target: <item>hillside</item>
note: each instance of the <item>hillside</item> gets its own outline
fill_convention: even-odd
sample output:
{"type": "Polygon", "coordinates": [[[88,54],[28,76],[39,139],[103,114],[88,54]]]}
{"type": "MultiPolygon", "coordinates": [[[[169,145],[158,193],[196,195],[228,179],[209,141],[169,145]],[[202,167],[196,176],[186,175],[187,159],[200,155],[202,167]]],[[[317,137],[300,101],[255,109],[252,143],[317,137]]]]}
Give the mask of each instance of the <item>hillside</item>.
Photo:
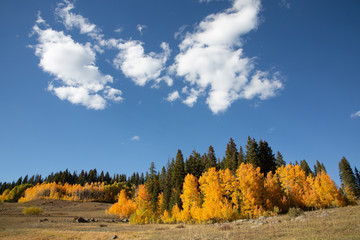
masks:
{"type": "Polygon", "coordinates": [[[120,222],[117,217],[105,214],[105,209],[110,208],[110,204],[91,202],[75,202],[56,200],[37,200],[24,203],[0,203],[0,239],[111,239],[116,235],[118,239],[360,239],[360,205],[340,208],[336,208],[307,212],[293,219],[286,215],[250,220],[239,220],[235,222],[222,224],[195,225],[173,224],[162,224],[132,225],[120,222]],[[21,212],[24,208],[37,206],[43,208],[43,213],[38,216],[26,216],[21,212]],[[78,216],[90,221],[86,223],[79,223],[75,221],[78,216]]]}

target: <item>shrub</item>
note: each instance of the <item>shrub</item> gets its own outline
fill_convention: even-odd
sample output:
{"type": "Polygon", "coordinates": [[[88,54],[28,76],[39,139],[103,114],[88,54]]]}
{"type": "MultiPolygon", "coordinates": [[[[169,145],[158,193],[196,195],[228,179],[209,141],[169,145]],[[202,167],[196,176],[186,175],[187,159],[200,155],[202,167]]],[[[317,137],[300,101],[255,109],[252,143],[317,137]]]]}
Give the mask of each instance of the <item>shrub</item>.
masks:
{"type": "Polygon", "coordinates": [[[294,218],[303,214],[303,210],[299,208],[290,208],[288,211],[287,215],[291,218],[294,218]]]}
{"type": "Polygon", "coordinates": [[[38,215],[42,213],[43,212],[42,208],[38,207],[29,207],[24,209],[23,208],[23,213],[26,215],[38,215]]]}

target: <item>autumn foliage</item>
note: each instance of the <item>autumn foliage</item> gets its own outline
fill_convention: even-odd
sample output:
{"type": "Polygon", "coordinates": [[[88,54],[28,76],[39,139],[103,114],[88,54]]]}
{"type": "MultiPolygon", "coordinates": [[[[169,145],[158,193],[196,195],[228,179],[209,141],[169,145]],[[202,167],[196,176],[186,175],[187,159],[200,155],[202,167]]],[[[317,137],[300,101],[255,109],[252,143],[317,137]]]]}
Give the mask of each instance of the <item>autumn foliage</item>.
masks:
{"type": "MultiPolygon", "coordinates": [[[[321,172],[315,176],[310,175],[307,177],[299,165],[290,165],[278,167],[275,173],[269,172],[265,178],[259,167],[255,168],[252,164],[246,164],[242,163],[238,168],[234,174],[229,169],[223,170],[216,170],[216,168],[211,168],[200,176],[199,180],[191,174],[187,175],[184,180],[182,193],[180,197],[182,201],[182,210],[176,203],[172,208],[170,212],[166,210],[162,211],[163,193],[160,193],[158,197],[158,207],[156,212],[152,212],[150,202],[150,196],[146,191],[145,185],[140,185],[138,192],[134,198],[136,207],[135,212],[132,206],[135,206],[128,203],[133,201],[127,198],[120,192],[119,202],[109,209],[109,213],[113,207],[119,208],[121,204],[126,209],[130,209],[134,212],[130,218],[130,222],[143,224],[152,222],[175,223],[183,222],[186,223],[200,223],[216,221],[218,222],[229,221],[241,218],[252,218],[264,215],[273,215],[279,212],[286,212],[289,208],[298,207],[305,209],[316,209],[329,207],[344,206],[346,202],[344,197],[326,172],[321,172]]],[[[125,210],[116,212],[120,217],[125,216],[125,210]]]]}
{"type": "Polygon", "coordinates": [[[344,193],[339,190],[326,172],[321,170],[316,176],[310,174],[308,177],[299,165],[280,166],[275,171],[265,174],[260,171],[260,167],[256,167],[252,164],[241,163],[235,172],[228,169],[218,170],[214,167],[207,170],[198,179],[191,174],[187,174],[183,182],[182,191],[180,195],[181,206],[175,202],[168,210],[165,206],[164,201],[165,197],[163,192],[156,192],[156,205],[153,205],[152,197],[145,185],[139,185],[136,190],[121,183],[108,184],[100,183],[94,183],[82,185],[78,184],[44,183],[33,186],[29,185],[20,187],[12,191],[6,191],[0,196],[2,201],[17,198],[21,202],[38,199],[59,199],[75,201],[96,201],[115,202],[106,213],[114,214],[122,218],[128,218],[131,223],[139,224],[156,223],[198,223],[231,221],[242,218],[253,218],[265,215],[273,215],[281,212],[285,212],[294,207],[305,209],[317,209],[331,207],[345,206],[349,200],[344,193]]]}

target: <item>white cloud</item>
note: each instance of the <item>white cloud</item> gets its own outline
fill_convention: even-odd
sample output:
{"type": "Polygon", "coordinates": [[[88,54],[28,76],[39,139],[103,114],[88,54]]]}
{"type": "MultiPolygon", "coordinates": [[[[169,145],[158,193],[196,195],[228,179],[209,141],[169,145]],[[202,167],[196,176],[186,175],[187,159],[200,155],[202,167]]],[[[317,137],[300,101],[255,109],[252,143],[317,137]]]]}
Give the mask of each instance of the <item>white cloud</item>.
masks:
{"type": "Polygon", "coordinates": [[[355,118],[360,117],[360,111],[358,111],[356,112],[352,114],[351,113],[351,118],[355,118]]]}
{"type": "Polygon", "coordinates": [[[243,56],[241,36],[256,28],[258,24],[258,14],[260,10],[260,0],[235,0],[232,7],[221,12],[207,16],[195,29],[192,33],[186,33],[185,37],[179,46],[180,52],[175,58],[175,62],[170,70],[177,75],[185,78],[185,82],[192,90],[187,92],[188,96],[183,102],[189,106],[193,106],[200,95],[207,94],[207,103],[212,112],[216,114],[226,110],[236,100],[240,98],[250,99],[257,97],[263,100],[276,95],[277,90],[282,89],[282,84],[279,77],[275,78],[270,78],[266,72],[256,71],[253,77],[254,67],[253,60],[243,56]]]}
{"type": "MultiPolygon", "coordinates": [[[[44,71],[49,73],[55,77],[55,81],[49,84],[48,90],[51,91],[62,100],[67,100],[74,104],[80,104],[92,109],[104,109],[106,106],[106,101],[102,95],[103,93],[109,99],[108,89],[106,84],[113,83],[113,78],[109,75],[103,75],[95,64],[96,53],[91,47],[89,43],[85,44],[81,44],[74,41],[70,36],[66,35],[62,32],[56,31],[50,28],[45,29],[41,29],[36,24],[33,29],[38,36],[38,43],[35,47],[35,53],[40,59],[39,65],[44,71]]],[[[121,92],[116,92],[118,97],[121,92]]],[[[115,98],[111,100],[117,100],[115,98]]]]}
{"type": "Polygon", "coordinates": [[[122,96],[121,98],[122,91],[118,89],[115,89],[111,87],[107,86],[105,90],[104,91],[105,96],[103,96],[107,99],[111,100],[115,102],[119,102],[123,100],[122,96]]]}
{"type": "Polygon", "coordinates": [[[91,34],[89,35],[95,34],[95,35],[99,33],[99,31],[96,27],[96,25],[89,22],[89,20],[80,15],[69,12],[74,9],[74,4],[66,0],[63,1],[65,2],[61,3],[58,3],[57,7],[55,12],[63,21],[64,26],[69,29],[76,27],[80,29],[80,33],[85,34],[91,34]]]}
{"type": "Polygon", "coordinates": [[[123,28],[121,27],[119,27],[115,29],[114,32],[119,33],[123,31],[123,28]]]}
{"type": "Polygon", "coordinates": [[[180,96],[178,91],[173,91],[175,92],[170,93],[166,99],[164,100],[167,100],[169,102],[173,102],[178,99],[179,99],[180,96]]]}
{"type": "Polygon", "coordinates": [[[145,25],[138,24],[137,27],[138,32],[139,30],[140,35],[143,35],[143,30],[147,28],[147,26],[145,25]]]}
{"type": "Polygon", "coordinates": [[[148,82],[152,80],[157,81],[164,80],[168,85],[172,85],[172,80],[170,83],[169,78],[159,78],[161,73],[165,68],[166,62],[170,54],[170,49],[168,43],[162,43],[161,46],[164,52],[160,53],[156,53],[152,52],[148,54],[145,53],[142,42],[136,41],[126,41],[118,44],[117,47],[120,51],[117,56],[114,60],[114,65],[123,72],[125,76],[131,78],[136,85],[143,86],[148,82]]]}
{"type": "Polygon", "coordinates": [[[131,140],[132,141],[140,141],[140,137],[136,135],[132,137],[131,140]]]}
{"type": "Polygon", "coordinates": [[[284,8],[290,9],[291,5],[290,4],[287,0],[280,0],[282,1],[278,4],[282,7],[286,7],[284,8]]]}

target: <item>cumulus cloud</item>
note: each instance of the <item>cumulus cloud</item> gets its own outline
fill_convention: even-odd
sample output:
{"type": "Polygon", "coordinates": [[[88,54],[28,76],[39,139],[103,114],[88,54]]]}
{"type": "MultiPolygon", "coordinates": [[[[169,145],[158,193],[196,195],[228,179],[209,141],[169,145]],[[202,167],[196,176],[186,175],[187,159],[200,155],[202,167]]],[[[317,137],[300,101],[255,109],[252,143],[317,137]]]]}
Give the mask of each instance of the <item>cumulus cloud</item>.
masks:
{"type": "Polygon", "coordinates": [[[100,31],[101,30],[97,29],[96,25],[89,22],[89,20],[80,15],[71,12],[74,8],[74,4],[66,0],[63,0],[65,1],[58,4],[55,12],[62,20],[65,27],[71,30],[74,26],[75,27],[80,29],[80,33],[84,34],[88,34],[92,36],[96,36],[100,31]]]}
{"type": "Polygon", "coordinates": [[[352,114],[351,113],[351,118],[356,118],[360,117],[360,111],[358,111],[356,112],[352,114]]]}
{"type": "MultiPolygon", "coordinates": [[[[175,89],[165,99],[170,102],[181,98],[183,103],[191,107],[204,96],[211,111],[215,114],[222,112],[229,108],[233,102],[239,99],[249,99],[258,98],[263,100],[276,96],[283,85],[280,73],[270,74],[268,72],[255,69],[254,58],[246,57],[243,53],[243,35],[257,28],[258,24],[258,15],[261,8],[259,0],[232,0],[232,7],[223,11],[209,15],[196,25],[192,32],[185,32],[186,26],[182,26],[175,35],[175,39],[181,39],[179,46],[179,52],[175,57],[172,66],[167,66],[171,51],[168,43],[161,43],[161,52],[145,52],[144,43],[136,40],[106,39],[97,26],[81,15],[74,13],[74,4],[68,0],[64,0],[57,5],[55,13],[67,30],[77,28],[81,34],[86,34],[90,42],[80,43],[73,40],[71,36],[61,31],[54,30],[48,26],[39,14],[34,27],[34,33],[38,35],[38,43],[35,47],[35,53],[40,59],[40,68],[54,76],[55,80],[49,84],[48,89],[61,99],[93,109],[102,109],[106,107],[108,101],[119,102],[123,100],[122,91],[112,87],[113,77],[102,73],[95,64],[96,54],[115,48],[118,52],[112,62],[114,67],[139,86],[144,86],[148,84],[153,88],[159,88],[162,83],[170,87],[174,85],[174,79],[179,77],[185,81],[181,93],[175,89]]],[[[147,26],[139,24],[137,28],[140,35],[147,26]]],[[[198,0],[202,2],[209,2],[213,0],[198,0]]],[[[122,28],[118,28],[114,32],[120,32],[122,28]]]]}
{"type": "Polygon", "coordinates": [[[138,24],[137,27],[138,32],[139,30],[140,35],[143,35],[143,30],[147,28],[147,26],[145,25],[138,24]]]}
{"type": "Polygon", "coordinates": [[[184,77],[185,83],[189,86],[191,90],[187,92],[188,96],[183,102],[189,106],[193,106],[196,102],[199,96],[203,94],[207,95],[206,101],[212,112],[216,114],[226,110],[236,100],[240,98],[250,99],[257,97],[263,100],[276,95],[277,91],[283,87],[279,77],[274,78],[266,72],[255,71],[254,67],[253,60],[244,56],[242,48],[243,42],[241,37],[258,26],[258,15],[261,6],[259,0],[234,0],[231,8],[221,12],[209,15],[202,21],[198,24],[193,32],[187,32],[179,46],[180,52],[175,58],[175,62],[170,69],[178,76],[184,77]]]}
{"type": "Polygon", "coordinates": [[[132,137],[131,140],[132,141],[140,141],[140,137],[136,135],[132,137]]]}
{"type": "Polygon", "coordinates": [[[166,99],[164,100],[167,100],[169,102],[173,102],[178,99],[179,99],[180,96],[178,91],[173,91],[175,92],[170,93],[166,99]]]}
{"type": "Polygon", "coordinates": [[[74,104],[80,104],[92,109],[103,109],[107,106],[103,94],[109,99],[113,96],[116,101],[115,94],[119,99],[120,89],[116,93],[110,93],[107,85],[113,82],[113,78],[109,75],[105,75],[101,73],[95,63],[96,54],[89,43],[85,44],[81,44],[76,42],[69,36],[60,31],[56,31],[50,28],[42,29],[37,25],[32,28],[38,36],[38,43],[35,47],[35,53],[40,59],[39,65],[44,71],[49,73],[55,77],[55,80],[49,84],[48,90],[52,92],[62,100],[67,100],[74,104]]]}
{"type": "Polygon", "coordinates": [[[150,52],[149,54],[146,54],[143,47],[143,43],[133,40],[119,43],[116,47],[120,50],[117,56],[113,61],[116,68],[122,71],[126,77],[131,78],[136,85],[143,86],[148,82],[152,80],[158,83],[160,81],[165,81],[168,85],[172,86],[172,80],[169,80],[169,78],[159,78],[161,73],[165,68],[166,62],[170,54],[170,49],[168,44],[163,42],[161,45],[163,52],[159,53],[150,52]]]}

